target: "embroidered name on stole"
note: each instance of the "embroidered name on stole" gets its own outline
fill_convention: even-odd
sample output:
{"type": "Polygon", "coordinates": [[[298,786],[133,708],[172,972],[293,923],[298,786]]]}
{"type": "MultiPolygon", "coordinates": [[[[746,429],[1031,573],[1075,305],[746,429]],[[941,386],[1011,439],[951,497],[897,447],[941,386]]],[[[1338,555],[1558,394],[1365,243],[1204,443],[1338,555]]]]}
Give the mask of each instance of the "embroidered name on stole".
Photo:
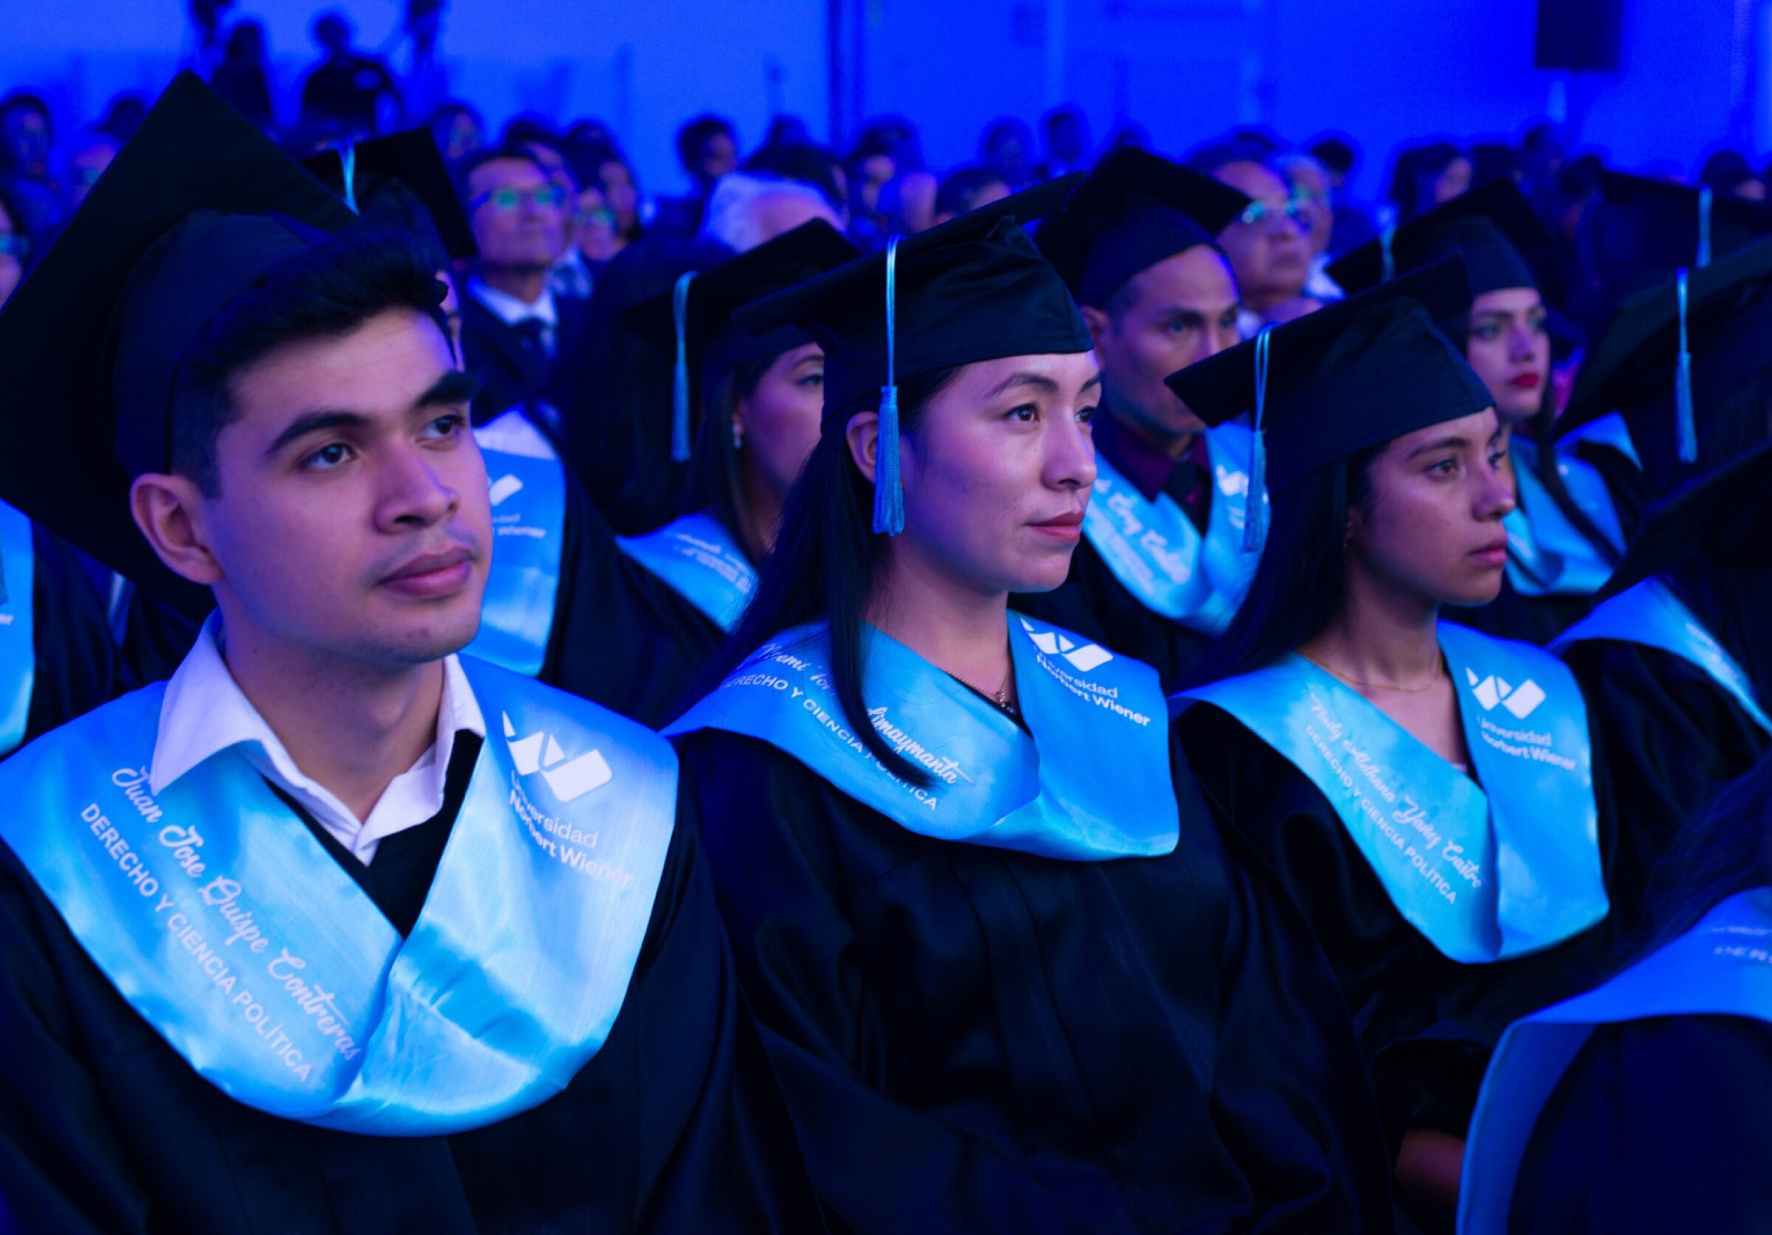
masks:
{"type": "Polygon", "coordinates": [[[1210,703],[1230,713],[1289,760],[1322,791],[1401,915],[1451,960],[1479,964],[1537,951],[1576,935],[1606,917],[1609,902],[1603,882],[1585,705],[1568,668],[1540,649],[1496,639],[1444,622],[1438,636],[1458,691],[1465,738],[1484,789],[1435,754],[1363,697],[1303,658],[1291,654],[1269,668],[1184,692],[1176,700],[1210,703]]]}
{"type": "Polygon", "coordinates": [[[12,507],[0,502],[0,553],[3,557],[5,597],[0,603],[0,757],[12,752],[24,738],[35,681],[34,606],[34,547],[31,520],[12,507]]]}
{"type": "Polygon", "coordinates": [[[1096,455],[1097,477],[1085,515],[1083,533],[1117,580],[1150,610],[1204,633],[1222,633],[1239,607],[1253,578],[1260,555],[1241,551],[1249,484],[1250,432],[1234,422],[1212,430],[1205,436],[1214,480],[1206,533],[1203,537],[1177,503],[1165,492],[1151,502],[1101,454],[1096,455]]]}
{"type": "Polygon", "coordinates": [[[563,467],[557,459],[521,455],[482,447],[490,486],[494,540],[484,597],[480,630],[466,653],[532,678],[543,669],[552,631],[561,576],[566,506],[566,485],[563,467]]]}
{"type": "Polygon", "coordinates": [[[1663,581],[1657,577],[1640,583],[1602,603],[1550,645],[1549,650],[1559,655],[1575,643],[1587,640],[1610,640],[1657,648],[1676,656],[1701,669],[1762,729],[1772,734],[1772,721],[1762,708],[1750,679],[1721,645],[1663,581]]]}
{"type": "MultiPolygon", "coordinates": [[[[1614,568],[1603,555],[1568,519],[1534,470],[1539,456],[1535,444],[1517,439],[1511,445],[1519,503],[1503,520],[1509,543],[1508,579],[1515,591],[1525,596],[1564,595],[1589,595],[1603,586],[1614,568]]],[[[1556,459],[1559,475],[1576,506],[1590,518],[1615,549],[1623,549],[1624,534],[1604,479],[1591,465],[1574,456],[1559,452],[1556,459]]]]}
{"type": "Polygon", "coordinates": [[[205,1079],[236,1100],[273,1115],[339,1130],[383,1136],[445,1135],[495,1122],[555,1096],[600,1048],[623,1002],[648,923],[675,820],[676,758],[663,739],[606,710],[491,666],[463,659],[476,699],[496,728],[489,734],[418,921],[404,940],[236,747],[220,753],[153,795],[147,778],[164,690],[160,685],[127,696],[28,746],[0,769],[0,783],[13,807],[0,820],[1,832],[88,953],[138,1013],[205,1079]]]}
{"type": "Polygon", "coordinates": [[[723,524],[706,511],[683,516],[657,531],[638,537],[616,537],[619,548],[670,587],[723,630],[729,631],[736,625],[756,588],[757,574],[745,554],[723,524]]]}
{"type": "Polygon", "coordinates": [[[1597,989],[1528,1017],[1510,1027],[1497,1045],[1469,1129],[1457,1229],[1465,1235],[1505,1235],[1519,1166],[1541,1110],[1596,1026],[1646,1018],[1680,1015],[1733,1015],[1772,1023],[1772,887],[1738,893],[1718,904],[1693,930],[1597,989]]]}
{"type": "Polygon", "coordinates": [[[870,723],[891,748],[929,775],[929,786],[912,784],[889,771],[851,730],[831,686],[827,631],[819,624],[782,633],[664,732],[673,736],[711,727],[758,738],[793,756],[845,793],[920,835],[1080,861],[1166,854],[1179,840],[1179,812],[1171,776],[1164,702],[1154,670],[1058,629],[1010,613],[1009,623],[1017,691],[1029,732],[959,682],[879,630],[868,630],[863,688],[870,723]]]}

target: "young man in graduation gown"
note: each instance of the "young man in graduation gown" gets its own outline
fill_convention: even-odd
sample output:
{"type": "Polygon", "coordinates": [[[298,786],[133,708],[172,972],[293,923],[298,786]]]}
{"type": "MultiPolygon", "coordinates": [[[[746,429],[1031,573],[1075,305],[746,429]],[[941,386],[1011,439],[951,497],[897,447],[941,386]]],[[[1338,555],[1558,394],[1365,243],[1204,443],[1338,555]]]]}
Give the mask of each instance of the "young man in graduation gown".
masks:
{"type": "Polygon", "coordinates": [[[1178,689],[1207,643],[1230,621],[1254,571],[1255,557],[1243,551],[1243,517],[1248,495],[1249,432],[1239,423],[1209,431],[1165,385],[1166,376],[1238,342],[1239,295],[1234,273],[1212,238],[1246,209],[1250,200],[1236,189],[1141,150],[1127,146],[1106,156],[1058,214],[1042,223],[1036,241],[1069,285],[1087,323],[1102,371],[1103,405],[1093,425],[1097,462],[1095,486],[1068,581],[1054,592],[1024,599],[1026,609],[1156,667],[1166,690],[1178,689]]]}
{"type": "Polygon", "coordinates": [[[13,411],[33,447],[0,463],[0,492],[147,587],[208,586],[218,608],[170,684],[129,695],[37,741],[0,769],[9,810],[1,826],[0,1191],[11,1222],[27,1230],[803,1230],[819,1228],[773,1088],[737,996],[692,827],[677,819],[676,765],[664,742],[609,712],[454,653],[476,630],[491,528],[484,469],[466,424],[473,382],[453,365],[432,268],[392,236],[362,232],[323,189],[187,74],[175,82],[0,320],[0,358],[40,358],[13,411]]]}

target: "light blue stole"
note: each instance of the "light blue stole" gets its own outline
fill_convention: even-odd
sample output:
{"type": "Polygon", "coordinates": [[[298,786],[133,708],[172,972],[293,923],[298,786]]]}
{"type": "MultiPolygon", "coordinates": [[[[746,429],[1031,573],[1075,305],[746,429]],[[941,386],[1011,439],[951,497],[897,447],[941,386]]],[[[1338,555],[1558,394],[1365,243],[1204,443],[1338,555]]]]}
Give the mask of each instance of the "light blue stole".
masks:
{"type": "Polygon", "coordinates": [[[1458,1224],[1460,1235],[1505,1235],[1518,1170],[1541,1110],[1597,1026],[1654,1017],[1685,1015],[1731,1015],[1772,1023],[1772,887],[1738,893],[1720,903],[1691,931],[1597,989],[1523,1019],[1509,1028],[1500,1040],[1485,1077],[1467,1137],[1458,1224]]]}
{"type": "Polygon", "coordinates": [[[1606,600],[1552,643],[1548,650],[1561,655],[1570,645],[1587,640],[1611,640],[1657,648],[1678,657],[1703,670],[1762,729],[1772,735],[1772,722],[1759,703],[1751,680],[1696,617],[1660,578],[1652,578],[1606,600]]]}
{"type": "Polygon", "coordinates": [[[733,629],[756,588],[757,575],[748,558],[723,524],[707,511],[688,514],[651,533],[636,537],[616,537],[618,546],[726,632],[733,629]]]}
{"type": "MultiPolygon", "coordinates": [[[[1508,579],[1514,590],[1524,596],[1589,595],[1601,588],[1615,568],[1567,518],[1534,469],[1538,459],[1537,444],[1516,437],[1511,444],[1519,504],[1503,520],[1509,546],[1508,579]]],[[[1557,453],[1557,468],[1569,495],[1617,550],[1623,548],[1625,535],[1603,477],[1591,465],[1569,454],[1557,453]]]]}
{"type": "Polygon", "coordinates": [[[890,747],[929,775],[928,786],[914,785],[886,769],[851,730],[830,681],[828,639],[823,623],[788,630],[754,654],[729,678],[663,732],[673,736],[715,728],[760,739],[794,757],[844,793],[920,835],[1079,862],[1170,853],[1179,837],[1179,811],[1171,776],[1164,702],[1155,671],[1071,634],[1009,613],[1014,677],[1027,730],[961,683],[879,630],[867,628],[863,685],[869,721],[890,747]]]}
{"type": "Polygon", "coordinates": [[[0,601],[0,757],[12,752],[24,738],[35,679],[36,658],[34,638],[34,546],[30,519],[12,507],[0,502],[0,556],[4,572],[4,597],[0,601]]]}
{"type": "Polygon", "coordinates": [[[1575,445],[1586,442],[1609,447],[1619,452],[1640,469],[1641,462],[1627,423],[1620,413],[1614,412],[1577,427],[1561,438],[1558,444],[1559,454],[1573,454],[1575,445]]]}
{"type": "Polygon", "coordinates": [[[384,1136],[446,1135],[500,1121],[557,1095],[601,1046],[621,1007],[650,917],[675,819],[676,763],[665,741],[597,706],[485,664],[462,660],[476,698],[492,725],[417,924],[404,940],[236,746],[213,756],[153,796],[147,782],[165,690],[160,684],[126,696],[34,742],[0,767],[0,837],[18,855],[86,951],[130,1004],[201,1076],[233,1099],[271,1115],[343,1131],[384,1136]]]}
{"type": "Polygon", "coordinates": [[[552,454],[514,453],[482,445],[491,497],[494,541],[483,602],[481,628],[466,653],[533,678],[542,671],[551,635],[561,577],[566,505],[566,484],[563,466],[552,454]]]}
{"type": "Polygon", "coordinates": [[[1260,555],[1241,551],[1250,477],[1251,432],[1243,425],[1229,422],[1205,434],[1214,480],[1206,533],[1203,537],[1177,503],[1165,492],[1151,502],[1099,452],[1096,457],[1097,474],[1082,531],[1117,580],[1148,609],[1207,634],[1222,633],[1239,607],[1253,578],[1260,555]]]}
{"type": "Polygon", "coordinates": [[[1602,871],[1585,704],[1572,674],[1557,658],[1529,645],[1500,640],[1452,623],[1439,624],[1439,641],[1458,691],[1464,735],[1482,786],[1439,757],[1362,696],[1299,655],[1289,654],[1271,667],[1185,692],[1176,700],[1207,702],[1227,711],[1289,760],[1323,792],[1401,915],[1447,957],[1467,964],[1492,962],[1548,948],[1603,920],[1609,909],[1602,871]]]}

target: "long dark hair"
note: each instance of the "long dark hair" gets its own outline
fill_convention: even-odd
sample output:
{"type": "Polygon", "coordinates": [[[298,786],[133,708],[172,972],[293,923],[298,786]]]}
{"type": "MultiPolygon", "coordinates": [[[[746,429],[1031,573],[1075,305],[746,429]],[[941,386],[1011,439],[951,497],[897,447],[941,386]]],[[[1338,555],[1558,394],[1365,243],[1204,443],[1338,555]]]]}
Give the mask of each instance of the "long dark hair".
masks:
{"type": "Polygon", "coordinates": [[[1748,772],[1719,788],[1702,816],[1680,830],[1656,864],[1646,889],[1644,925],[1628,954],[1641,958],[1688,932],[1712,907],[1730,896],[1772,882],[1772,756],[1767,754],[1748,772]]]}
{"type": "Polygon", "coordinates": [[[764,377],[780,354],[744,362],[731,369],[705,371],[702,376],[702,418],[695,443],[684,511],[706,510],[730,531],[755,565],[767,555],[765,545],[754,542],[745,494],[740,453],[731,427],[739,401],[754,395],[764,377]]]}
{"type": "MultiPolygon", "coordinates": [[[[762,564],[757,590],[740,621],[692,693],[696,697],[713,689],[758,648],[786,629],[821,620],[828,623],[832,679],[837,701],[851,729],[873,755],[894,774],[917,785],[928,784],[928,775],[889,747],[870,722],[862,691],[865,613],[887,541],[872,531],[873,490],[854,464],[846,438],[846,425],[854,415],[875,406],[865,398],[826,416],[822,436],[787,498],[775,547],[762,564]]],[[[899,380],[900,431],[914,451],[925,408],[959,371],[955,366],[899,380]]]]}
{"type": "Polygon", "coordinates": [[[1270,493],[1271,515],[1269,531],[1249,594],[1224,634],[1209,647],[1189,684],[1200,685],[1260,669],[1304,643],[1330,623],[1346,597],[1345,529],[1350,506],[1372,512],[1371,463],[1384,448],[1383,443],[1321,467],[1270,493]]]}

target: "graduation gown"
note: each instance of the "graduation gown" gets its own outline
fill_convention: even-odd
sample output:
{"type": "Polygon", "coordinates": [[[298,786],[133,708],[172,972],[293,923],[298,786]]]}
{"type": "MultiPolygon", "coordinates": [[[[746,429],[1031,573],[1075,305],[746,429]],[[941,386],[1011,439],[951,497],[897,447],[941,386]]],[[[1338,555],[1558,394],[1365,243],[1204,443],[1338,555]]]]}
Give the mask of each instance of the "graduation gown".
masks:
{"type": "Polygon", "coordinates": [[[1625,1231],[1656,1235],[1703,1231],[1755,1235],[1772,1232],[1772,1192],[1764,1166],[1772,1150],[1772,1107],[1764,1100],[1772,1085],[1772,1024],[1734,1015],[1683,1015],[1629,1021],[1597,1027],[1551,1094],[1531,1135],[1515,1184],[1508,1222],[1509,1235],[1595,1235],[1625,1231]]]}
{"type": "Polygon", "coordinates": [[[1610,866],[1618,847],[1606,762],[1597,735],[1592,746],[1602,871],[1615,911],[1610,919],[1543,951],[1488,963],[1455,962],[1402,917],[1373,867],[1322,790],[1284,755],[1225,710],[1197,702],[1177,719],[1178,732],[1205,794],[1266,862],[1315,932],[1339,982],[1369,1061],[1385,1127],[1394,1147],[1404,1131],[1418,1126],[1463,1137],[1492,1046],[1509,1023],[1585,988],[1599,978],[1617,931],[1618,905],[1634,903],[1635,890],[1621,888],[1610,866]]]}
{"type": "MultiPolygon", "coordinates": [[[[379,1137],[340,1132],[278,1118],[235,1101],[203,1079],[127,1002],[82,948],[12,851],[0,845],[0,1111],[0,1197],[22,1232],[221,1231],[331,1232],[816,1231],[821,1226],[754,1029],[742,1011],[703,858],[691,822],[679,817],[635,971],[605,1044],[560,1094],[510,1119],[450,1136],[379,1137]]],[[[384,839],[365,867],[290,799],[285,802],[402,936],[416,923],[468,785],[480,742],[462,734],[450,766],[446,803],[437,818],[384,839]]]]}
{"type": "MultiPolygon", "coordinates": [[[[1076,546],[1066,582],[1053,592],[1015,597],[1016,609],[1072,630],[1155,668],[1166,691],[1180,689],[1214,637],[1151,609],[1122,583],[1086,535],[1076,546]]],[[[1168,495],[1202,534],[1206,531],[1214,495],[1211,468],[1205,457],[1204,437],[1196,437],[1194,449],[1162,473],[1162,465],[1147,461],[1152,452],[1126,440],[1126,431],[1113,426],[1111,415],[1096,421],[1095,437],[1098,454],[1111,459],[1118,470],[1136,483],[1161,479],[1155,491],[1168,495]]]]}
{"type": "Polygon", "coordinates": [[[848,795],[777,746],[715,728],[678,738],[686,794],[695,804],[744,984],[790,1106],[816,1185],[836,1220],[853,1232],[1382,1231],[1389,1228],[1387,1172],[1369,1096],[1342,1008],[1309,936],[1252,860],[1223,851],[1179,749],[1170,746],[1182,813],[1180,845],[1166,857],[1070,862],[917,834],[848,795]]]}
{"type": "Polygon", "coordinates": [[[125,676],[107,615],[106,605],[72,547],[41,528],[32,526],[34,576],[32,590],[35,668],[24,740],[30,740],[88,712],[133,683],[125,676]]]}

